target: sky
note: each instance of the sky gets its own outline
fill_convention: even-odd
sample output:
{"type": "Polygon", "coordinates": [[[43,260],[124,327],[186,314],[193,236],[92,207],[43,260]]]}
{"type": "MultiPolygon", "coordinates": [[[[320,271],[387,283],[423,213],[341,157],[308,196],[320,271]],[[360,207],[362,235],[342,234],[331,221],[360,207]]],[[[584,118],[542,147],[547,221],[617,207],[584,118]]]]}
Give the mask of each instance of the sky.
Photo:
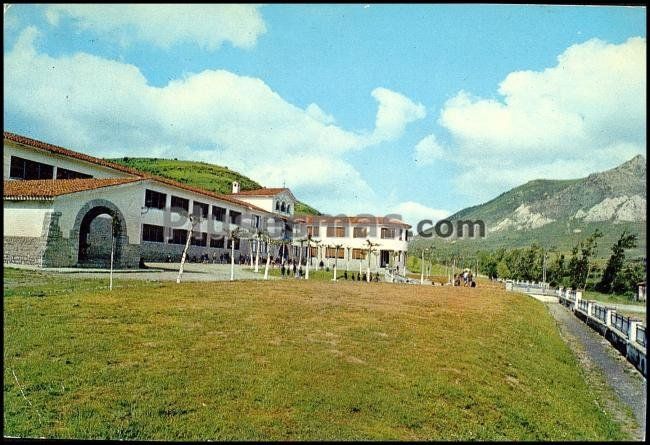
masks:
{"type": "Polygon", "coordinates": [[[110,5],[15,4],[4,10],[4,130],[101,157],[160,157],[203,161],[227,166],[269,187],[288,186],[297,198],[328,214],[397,214],[413,225],[422,219],[439,220],[466,207],[483,203],[514,187],[537,178],[569,179],[612,168],[638,154],[646,154],[646,7],[594,6],[321,4],[317,5],[110,5]]]}

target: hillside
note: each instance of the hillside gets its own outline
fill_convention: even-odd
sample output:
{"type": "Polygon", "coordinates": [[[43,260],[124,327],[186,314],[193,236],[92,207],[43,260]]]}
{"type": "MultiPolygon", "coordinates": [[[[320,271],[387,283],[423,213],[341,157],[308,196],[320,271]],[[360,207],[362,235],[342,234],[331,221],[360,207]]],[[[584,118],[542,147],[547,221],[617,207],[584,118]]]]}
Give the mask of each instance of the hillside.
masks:
{"type": "Polygon", "coordinates": [[[463,209],[448,218],[453,221],[462,220],[483,220],[488,233],[484,239],[469,240],[415,239],[413,245],[417,247],[432,244],[440,254],[460,254],[470,255],[478,250],[487,249],[523,247],[535,242],[547,248],[567,252],[578,242],[598,228],[604,233],[604,238],[600,239],[598,254],[602,256],[607,255],[611,245],[624,230],[639,235],[638,247],[629,252],[631,257],[645,257],[646,235],[646,159],[638,155],[615,168],[602,172],[594,173],[584,178],[567,180],[534,180],[506,192],[483,204],[463,209]]]}
{"type": "MultiPolygon", "coordinates": [[[[222,166],[201,162],[153,158],[137,158],[125,157],[112,159],[110,161],[139,170],[190,185],[223,194],[230,194],[232,190],[232,181],[239,181],[242,191],[262,188],[260,184],[237,172],[222,166]]],[[[297,201],[295,208],[295,214],[320,214],[317,210],[304,203],[297,201]]]]}

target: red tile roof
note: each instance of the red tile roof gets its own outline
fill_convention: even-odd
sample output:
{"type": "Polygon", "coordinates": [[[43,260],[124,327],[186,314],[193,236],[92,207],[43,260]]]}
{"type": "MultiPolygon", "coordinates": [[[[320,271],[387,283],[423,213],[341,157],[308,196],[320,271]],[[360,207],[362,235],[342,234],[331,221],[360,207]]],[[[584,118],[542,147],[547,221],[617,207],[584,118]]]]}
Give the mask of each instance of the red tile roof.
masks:
{"type": "MultiPolygon", "coordinates": [[[[190,186],[176,181],[147,173],[115,163],[91,156],[16,134],[10,132],[4,131],[4,138],[20,144],[41,149],[53,153],[59,154],[117,170],[136,176],[136,179],[151,179],[172,186],[235,204],[258,212],[269,213],[269,212],[249,203],[233,198],[232,195],[225,195],[199,188],[190,186]]],[[[42,195],[50,197],[59,195],[42,195]]],[[[26,182],[24,181],[11,181],[14,182],[26,182]]],[[[101,187],[98,184],[95,188],[101,187]]]]}
{"type": "Polygon", "coordinates": [[[110,178],[106,179],[90,178],[83,179],[39,180],[5,180],[3,186],[3,195],[5,198],[24,199],[45,199],[68,194],[100,188],[141,181],[141,178],[110,178]]]}
{"type": "Polygon", "coordinates": [[[234,195],[262,196],[274,196],[284,191],[289,191],[290,194],[289,188],[261,188],[259,189],[249,190],[245,191],[241,191],[234,195]]]}
{"type": "Polygon", "coordinates": [[[412,226],[400,220],[385,217],[371,216],[349,216],[309,215],[294,217],[294,222],[302,222],[306,224],[326,224],[330,223],[351,224],[367,225],[371,224],[386,225],[397,225],[409,228],[412,226]]]}

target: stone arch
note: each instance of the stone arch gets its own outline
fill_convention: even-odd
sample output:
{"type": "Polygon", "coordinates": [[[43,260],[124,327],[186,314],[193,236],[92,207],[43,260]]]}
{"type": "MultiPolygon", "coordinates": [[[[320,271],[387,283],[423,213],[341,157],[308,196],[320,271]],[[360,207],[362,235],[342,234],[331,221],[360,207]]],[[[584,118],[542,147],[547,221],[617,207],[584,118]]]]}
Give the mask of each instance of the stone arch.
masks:
{"type": "MultiPolygon", "coordinates": [[[[83,248],[86,242],[86,238],[90,230],[90,224],[100,215],[107,214],[116,222],[114,260],[114,266],[119,267],[124,263],[124,249],[128,242],[128,238],[126,221],[122,213],[116,205],[105,199],[96,199],[88,202],[78,212],[72,229],[70,233],[70,239],[75,250],[77,261],[77,265],[82,265],[89,262],[92,262],[92,258],[87,258],[83,248]]],[[[90,265],[100,266],[107,265],[99,263],[90,265]]]]}

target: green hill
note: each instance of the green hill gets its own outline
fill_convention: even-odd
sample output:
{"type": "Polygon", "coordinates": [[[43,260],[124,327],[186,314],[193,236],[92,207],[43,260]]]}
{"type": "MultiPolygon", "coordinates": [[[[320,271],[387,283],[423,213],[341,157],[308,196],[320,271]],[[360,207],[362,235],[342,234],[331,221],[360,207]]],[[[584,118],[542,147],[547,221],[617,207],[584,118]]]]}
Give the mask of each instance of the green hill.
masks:
{"type": "Polygon", "coordinates": [[[602,172],[594,173],[584,178],[565,180],[554,180],[538,179],[512,189],[485,203],[464,209],[449,217],[451,221],[468,220],[485,222],[486,237],[482,239],[451,239],[414,237],[412,248],[432,246],[440,257],[455,255],[471,256],[480,250],[495,250],[501,247],[510,248],[524,247],[536,243],[547,249],[568,253],[574,245],[598,229],[603,232],[604,238],[599,240],[598,256],[607,256],[611,246],[624,230],[638,235],[638,247],[627,252],[629,257],[646,257],[646,171],[645,158],[639,155],[615,168],[602,172]]]}
{"type": "MultiPolygon", "coordinates": [[[[109,159],[110,161],[148,173],[170,179],[192,186],[224,194],[230,194],[232,190],[232,181],[239,181],[242,191],[262,188],[260,184],[237,172],[222,166],[201,162],[153,158],[137,158],[125,157],[121,158],[109,159]]],[[[320,214],[317,210],[304,203],[297,201],[295,208],[295,214],[320,214]]]]}

